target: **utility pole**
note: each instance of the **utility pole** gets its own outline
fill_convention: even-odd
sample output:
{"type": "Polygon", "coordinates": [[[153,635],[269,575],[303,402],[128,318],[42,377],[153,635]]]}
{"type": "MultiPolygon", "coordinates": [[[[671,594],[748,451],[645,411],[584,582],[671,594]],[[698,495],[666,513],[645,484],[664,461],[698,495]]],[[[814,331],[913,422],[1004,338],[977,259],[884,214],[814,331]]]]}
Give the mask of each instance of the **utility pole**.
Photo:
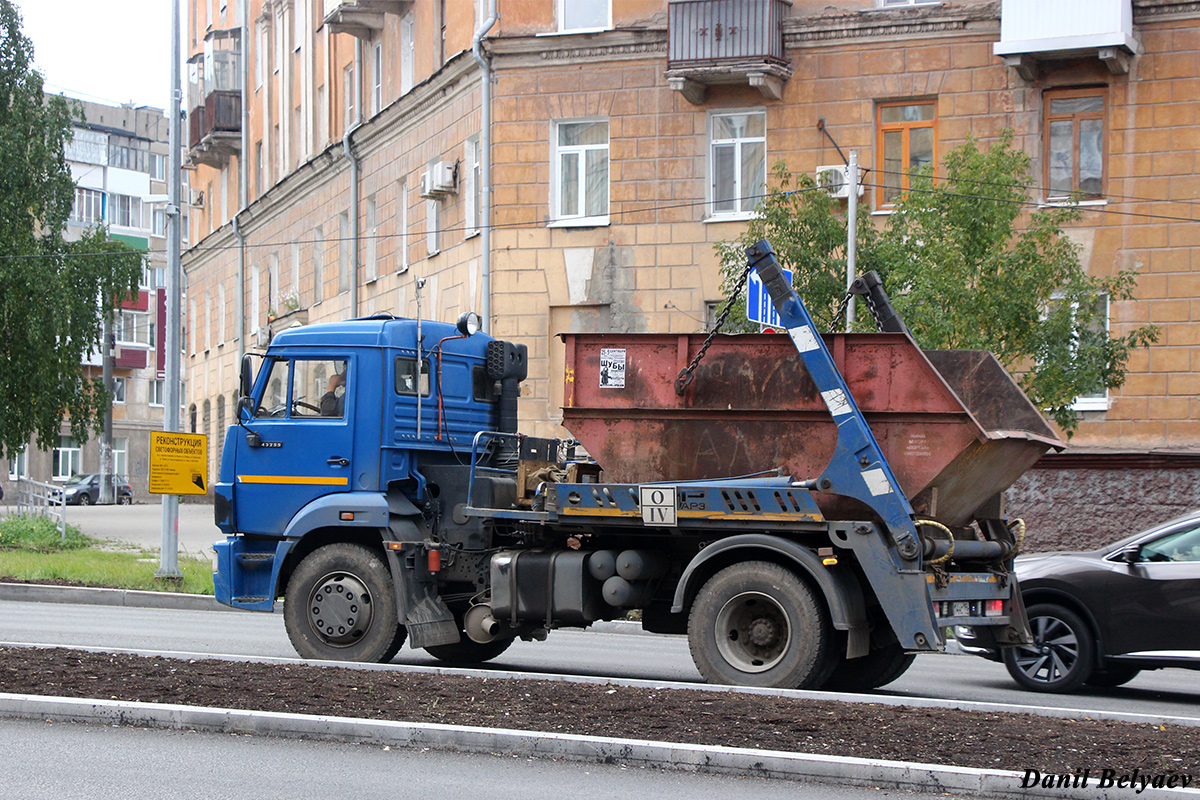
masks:
{"type": "MultiPolygon", "coordinates": [[[[113,491],[114,486],[112,458],[113,410],[111,401],[105,408],[103,430],[100,445],[100,482],[98,490],[98,504],[108,504],[114,502],[113,491]]],[[[102,323],[101,342],[102,380],[104,386],[110,392],[114,390],[113,371],[114,348],[113,311],[107,306],[104,311],[105,316],[102,323]]]]}
{"type": "MultiPolygon", "coordinates": [[[[164,378],[164,431],[180,432],[180,387],[181,258],[181,173],[180,134],[182,93],[180,64],[181,54],[179,1],[172,0],[172,12],[169,126],[169,171],[167,220],[166,313],[166,332],[164,378]]],[[[178,495],[164,494],[162,498],[162,522],[160,566],[155,577],[177,579],[183,577],[178,565],[178,495]]]]}
{"type": "MultiPolygon", "coordinates": [[[[849,153],[849,159],[847,171],[848,192],[847,221],[847,279],[846,288],[848,293],[856,278],[856,260],[857,256],[856,249],[858,198],[859,175],[858,170],[858,152],[852,149],[849,153]]],[[[846,331],[851,333],[856,316],[855,295],[848,295],[849,299],[846,309],[846,331]]]]}

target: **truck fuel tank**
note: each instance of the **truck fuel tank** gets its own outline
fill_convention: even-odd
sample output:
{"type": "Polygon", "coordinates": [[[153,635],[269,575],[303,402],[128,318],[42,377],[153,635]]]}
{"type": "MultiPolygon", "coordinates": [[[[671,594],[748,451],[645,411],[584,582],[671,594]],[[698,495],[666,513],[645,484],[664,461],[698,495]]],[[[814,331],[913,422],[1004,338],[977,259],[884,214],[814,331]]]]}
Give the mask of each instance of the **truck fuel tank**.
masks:
{"type": "MultiPolygon", "coordinates": [[[[682,396],[675,394],[676,377],[703,345],[705,334],[571,334],[562,334],[566,344],[563,424],[605,470],[605,481],[628,483],[715,478],[781,470],[800,481],[817,477],[833,458],[838,429],[788,336],[781,334],[718,335],[713,341],[682,396]]],[[[1007,488],[1049,450],[1066,446],[995,357],[985,351],[923,351],[904,333],[827,334],[824,340],[914,510],[949,525],[967,525],[982,507],[1007,488]]],[[[846,498],[817,494],[818,505],[829,519],[860,519],[861,507],[846,498]]]]}

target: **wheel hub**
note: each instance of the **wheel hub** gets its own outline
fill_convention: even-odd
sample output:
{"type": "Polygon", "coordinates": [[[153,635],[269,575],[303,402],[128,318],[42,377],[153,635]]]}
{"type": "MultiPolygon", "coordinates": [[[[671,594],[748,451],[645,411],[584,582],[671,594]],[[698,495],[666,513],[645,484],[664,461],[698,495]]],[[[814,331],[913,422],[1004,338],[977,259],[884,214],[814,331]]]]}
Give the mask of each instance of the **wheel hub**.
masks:
{"type": "Polygon", "coordinates": [[[715,638],[719,652],[731,666],[743,672],[752,673],[765,672],[778,664],[787,652],[791,636],[791,627],[787,614],[777,601],[768,595],[758,592],[744,592],[730,599],[715,617],[715,638]]]}
{"type": "Polygon", "coordinates": [[[374,612],[370,592],[362,581],[351,573],[336,572],[328,575],[317,582],[309,598],[307,613],[310,625],[315,633],[327,644],[334,647],[349,647],[358,641],[369,630],[374,612]]]}

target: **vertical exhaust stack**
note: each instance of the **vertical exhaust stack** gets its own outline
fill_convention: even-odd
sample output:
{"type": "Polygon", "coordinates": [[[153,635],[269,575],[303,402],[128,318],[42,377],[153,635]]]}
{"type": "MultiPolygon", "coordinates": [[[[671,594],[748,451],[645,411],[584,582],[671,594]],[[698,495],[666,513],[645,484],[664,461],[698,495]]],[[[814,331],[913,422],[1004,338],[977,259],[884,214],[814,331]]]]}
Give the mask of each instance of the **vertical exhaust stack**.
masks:
{"type": "Polygon", "coordinates": [[[527,346],[495,340],[488,344],[487,353],[487,364],[488,378],[501,382],[501,389],[498,407],[498,431],[506,433],[516,433],[518,421],[518,401],[520,393],[520,382],[527,377],[528,367],[527,346]]]}

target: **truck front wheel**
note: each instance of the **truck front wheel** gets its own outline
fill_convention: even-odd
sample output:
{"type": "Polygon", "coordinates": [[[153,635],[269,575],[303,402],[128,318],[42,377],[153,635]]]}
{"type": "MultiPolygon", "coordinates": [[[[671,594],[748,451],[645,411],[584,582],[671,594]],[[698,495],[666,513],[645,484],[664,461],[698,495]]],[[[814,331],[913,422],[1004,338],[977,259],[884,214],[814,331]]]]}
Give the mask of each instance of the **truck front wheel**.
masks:
{"type": "Polygon", "coordinates": [[[301,561],[288,583],[284,609],[285,627],[293,646],[302,658],[367,662],[389,662],[403,644],[406,631],[398,622],[395,596],[390,573],[381,558],[367,548],[357,544],[337,543],[318,548],[301,561]]]}
{"type": "Polygon", "coordinates": [[[754,561],[732,565],[715,574],[699,591],[689,615],[689,646],[696,666],[708,682],[775,688],[818,688],[837,662],[832,626],[823,607],[810,588],[792,572],[774,563],[754,561]]]}

